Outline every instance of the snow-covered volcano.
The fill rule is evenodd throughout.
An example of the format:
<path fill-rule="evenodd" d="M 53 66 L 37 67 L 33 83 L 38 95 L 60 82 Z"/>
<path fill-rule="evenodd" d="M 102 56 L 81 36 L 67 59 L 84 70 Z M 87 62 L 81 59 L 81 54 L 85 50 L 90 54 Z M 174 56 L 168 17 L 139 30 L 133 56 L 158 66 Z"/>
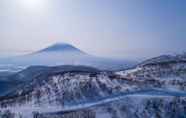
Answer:
<path fill-rule="evenodd" d="M 44 49 L 37 52 L 58 52 L 63 53 L 70 52 L 82 54 L 86 54 L 84 52 L 73 46 L 69 44 L 65 43 L 57 43 Z"/>
<path fill-rule="evenodd" d="M 114 70 L 127 68 L 131 66 L 132 66 L 133 62 L 124 60 L 125 61 L 103 58 L 102 58 L 90 55 L 73 46 L 69 44 L 63 43 L 58 43 L 53 45 L 39 51 L 29 54 L 15 57 L 4 60 L 0 60 L 0 64 L 10 64 L 14 66 L 22 66 L 26 67 L 34 65 L 56 66 L 59 65 L 77 65 L 92 66 L 100 69 L 109 70 Z"/>

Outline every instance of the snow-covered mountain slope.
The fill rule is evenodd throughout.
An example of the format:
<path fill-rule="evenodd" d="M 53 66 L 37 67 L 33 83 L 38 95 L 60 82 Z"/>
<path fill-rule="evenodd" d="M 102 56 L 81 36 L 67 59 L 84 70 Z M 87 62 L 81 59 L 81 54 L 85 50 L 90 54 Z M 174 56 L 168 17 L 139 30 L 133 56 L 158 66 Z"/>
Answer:
<path fill-rule="evenodd" d="M 119 60 L 103 58 L 98 57 L 94 56 L 88 54 L 69 44 L 59 43 L 61 44 L 55 44 L 46 48 L 31 54 L 20 56 L 15 57 L 2 60 L 0 60 L 0 64 L 4 64 L 5 65 L 10 64 L 15 66 L 26 66 L 26 67 L 34 65 L 52 66 L 63 65 L 80 65 L 96 67 L 97 68 L 107 70 L 117 70 L 127 68 L 132 66 L 136 63 L 132 61 L 123 60 Z"/>
<path fill-rule="evenodd" d="M 18 89 L 19 86 L 20 88 L 23 83 L 24 85 L 30 83 L 34 78 L 41 77 L 39 78 L 47 76 L 50 74 L 55 74 L 59 72 L 61 73 L 68 72 L 74 72 L 72 71 L 79 72 L 90 72 L 94 73 L 95 72 L 99 72 L 99 70 L 91 67 L 81 66 L 74 66 L 66 65 L 64 66 L 49 67 L 45 66 L 32 66 L 25 69 L 19 72 L 15 73 L 8 74 L 6 73 L 2 73 L 2 76 L 0 76 L 0 88 L 1 88 L 0 92 L 0 96 L 3 96 L 7 94 L 7 92 L 13 91 L 13 90 Z"/>
<path fill-rule="evenodd" d="M 129 70 L 125 71 L 118 72 L 118 74 L 125 76 L 131 76 L 141 78 L 166 78 L 166 77 L 171 79 L 173 77 L 178 77 L 184 79 L 186 76 L 186 55 L 184 58 L 184 55 L 170 56 L 170 55 L 168 56 L 162 56 L 150 59 L 141 63 L 134 68 Z"/>
<path fill-rule="evenodd" d="M 159 62 L 153 59 L 153 65 L 150 60 L 147 64 L 140 64 L 135 68 L 128 70 L 117 72 L 110 72 L 100 71 L 96 69 L 87 67 L 75 67 L 71 66 L 65 69 L 61 67 L 45 67 L 43 66 L 31 67 L 14 75 L 20 79 L 27 80 L 26 82 L 7 94 L 6 96 L 0 97 L 0 116 L 10 116 L 7 118 L 34 118 L 82 118 L 124 118 L 122 117 L 131 118 L 151 117 L 156 118 L 182 118 L 186 117 L 186 70 L 186 63 L 183 61 L 161 61 L 158 57 Z"/>
<path fill-rule="evenodd" d="M 109 102 L 98 104 L 89 108 L 80 109 L 69 112 L 63 112 L 56 114 L 49 114 L 37 115 L 44 118 L 48 118 L 55 117 L 57 118 L 62 117 L 67 118 L 69 117 L 74 118 L 78 118 L 74 116 L 79 116 L 82 118 L 88 118 L 86 117 L 93 118 L 147 118 L 182 118 L 186 117 L 186 99 L 185 95 L 186 87 L 185 89 L 186 83 L 186 64 L 185 59 L 183 55 L 175 56 L 163 56 L 151 59 L 144 62 L 140 64 L 135 68 L 128 70 L 116 72 L 116 77 L 121 78 L 129 85 L 136 85 L 138 89 L 131 89 L 137 92 L 135 94 L 129 95 L 122 97 L 120 94 L 120 97 L 110 101 L 107 99 Z M 143 92 L 144 90 L 150 88 L 154 88 L 160 90 L 159 92 L 150 90 L 148 94 Z M 183 93 L 182 96 L 178 96 L 177 97 L 178 93 Z M 163 89 L 167 91 L 165 93 L 161 93 Z M 142 89 L 142 92 L 137 90 Z M 131 93 L 131 90 L 128 92 Z"/>
<path fill-rule="evenodd" d="M 10 110 L 15 113 L 19 114 L 19 112 L 24 115 L 24 109 L 29 108 L 27 112 L 28 114 L 32 114 L 32 112 L 42 109 L 46 109 L 42 112 L 50 112 L 46 110 L 51 110 L 51 107 L 54 111 L 59 111 L 63 109 L 66 105 L 74 105 L 82 103 L 88 103 L 92 101 L 97 101 L 114 95 L 118 95 L 123 93 L 130 89 L 135 89 L 135 85 L 130 85 L 130 86 L 125 83 L 123 83 L 121 79 L 117 78 L 116 78 L 110 73 L 93 71 L 87 72 L 87 68 L 86 71 L 70 71 L 66 72 L 62 71 L 58 71 L 54 73 L 49 71 L 45 72 L 42 74 L 34 78 L 29 82 L 31 83 L 24 84 L 19 87 L 14 91 L 9 93 L 7 96 L 3 97 L 0 98 L 0 102 L 1 108 L 2 111 L 6 110 Z M 19 109 L 17 108 L 19 105 Z M 48 109 L 46 108 L 49 107 Z"/>
<path fill-rule="evenodd" d="M 107 114 L 106 109 L 117 109 L 124 114 L 129 111 L 122 111 L 118 105 L 118 109 L 116 104 L 120 104 L 124 106 L 131 105 L 127 110 L 132 109 L 131 107 L 136 105 L 136 102 L 126 104 L 126 102 L 121 102 L 130 98 L 135 100 L 136 97 L 142 100 L 137 104 L 146 105 L 152 96 L 155 100 L 151 103 L 159 104 L 155 101 L 162 97 L 162 104 L 169 104 L 163 99 L 167 97 L 174 102 L 174 97 L 179 97 L 175 99 L 185 100 L 186 93 L 182 90 L 178 91 L 164 88 L 164 84 L 157 80 L 148 79 L 144 80 L 138 79 L 131 79 L 126 76 L 117 75 L 112 72 L 101 72 L 93 68 L 84 67 L 66 67 L 66 71 L 60 67 L 49 67 L 41 73 L 37 76 L 33 76 L 29 83 L 23 84 L 16 89 L 5 96 L 0 98 L 0 110 L 2 114 L 6 114 L 7 110 L 16 116 L 16 118 L 20 116 L 27 118 L 32 118 L 34 113 L 38 112 L 42 114 L 49 113 L 55 114 L 59 112 L 70 112 L 80 110 L 89 109 L 87 108 L 93 109 L 93 113 L 99 114 L 96 118 L 102 117 L 99 110 L 103 110 L 103 114 Z M 39 71 L 46 67 L 31 67 L 27 69 L 26 68 L 25 73 L 33 72 L 32 74 L 34 75 L 33 69 Z M 139 116 L 143 110 L 149 114 L 150 114 L 150 111 L 146 111 L 145 107 L 139 112 Z M 135 107 L 134 111 L 138 109 L 140 105 Z M 166 111 L 164 107 L 167 107 L 163 105 L 162 109 Z M 108 116 L 110 117 L 116 114 L 112 114 Z M 119 118 L 122 116 L 118 116 L 115 118 Z M 131 110 L 131 115 L 133 112 Z M 71 118 L 76 118 L 75 116 Z M 43 118 L 44 116 L 40 117 Z"/>
<path fill-rule="evenodd" d="M 185 91 L 186 89 L 186 63 L 184 60 L 183 56 L 179 55 L 179 56 L 173 56 L 159 57 L 151 59 L 147 61 L 143 62 L 134 68 L 129 70 L 124 71 L 116 72 L 116 74 L 126 78 L 129 78 L 135 80 L 145 81 L 149 80 L 158 82 L 161 87 L 169 89 L 172 89 L 180 91 Z M 174 61 L 173 62 L 173 57 L 174 57 Z"/>
<path fill-rule="evenodd" d="M 186 54 L 180 54 L 176 55 L 162 55 L 158 57 L 152 58 L 145 61 L 140 64 L 139 65 L 139 66 L 158 65 L 169 63 L 186 63 Z"/>
<path fill-rule="evenodd" d="M 65 113 L 64 115 L 43 115 L 44 117 L 42 118 L 50 118 L 56 116 L 56 118 L 60 118 L 62 116 L 65 118 L 78 118 L 74 116 L 82 115 L 82 117 L 81 118 L 127 118 L 181 118 L 186 116 L 186 109 L 185 111 L 186 103 L 186 98 L 184 97 L 164 96 L 157 96 L 139 95 L 134 95 L 130 96 L 126 96 L 125 98 L 115 101 L 99 105 L 86 109 L 74 111 L 69 113 Z M 84 114 L 81 113 L 83 112 Z"/>
<path fill-rule="evenodd" d="M 118 78 L 116 78 L 112 75 L 108 74 L 104 72 L 86 72 L 80 71 L 68 72 L 60 71 L 62 72 L 52 73 L 48 73 L 42 74 L 38 76 L 31 80 L 28 84 L 24 84 L 20 87 L 8 95 L 1 99 L 6 99 L 6 102 L 10 97 L 10 101 L 12 97 L 18 99 L 15 97 L 20 97 L 23 101 L 25 100 L 26 102 L 26 97 L 28 96 L 32 96 L 33 100 L 38 100 L 35 102 L 37 102 L 41 101 L 38 99 L 44 99 L 48 100 L 52 99 L 53 102 L 57 102 L 65 104 L 67 101 L 68 105 L 70 102 L 73 103 L 84 101 L 95 100 L 103 97 L 107 97 L 113 94 L 119 94 L 131 88 L 132 90 L 132 85 L 128 85 L 124 83 L 122 83 L 122 79 Z M 54 97 L 58 97 L 55 101 Z M 135 89 L 135 83 L 133 86 L 134 86 Z"/>

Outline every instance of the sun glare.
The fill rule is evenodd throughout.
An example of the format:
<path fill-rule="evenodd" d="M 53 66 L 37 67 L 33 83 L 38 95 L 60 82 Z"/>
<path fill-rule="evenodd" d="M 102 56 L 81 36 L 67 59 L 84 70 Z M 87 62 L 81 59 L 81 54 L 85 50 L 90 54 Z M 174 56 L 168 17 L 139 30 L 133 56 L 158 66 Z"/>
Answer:
<path fill-rule="evenodd" d="M 28 10 L 33 11 L 44 10 L 46 8 L 47 4 L 47 0 L 19 0 L 21 5 L 22 5 L 22 7 Z"/>

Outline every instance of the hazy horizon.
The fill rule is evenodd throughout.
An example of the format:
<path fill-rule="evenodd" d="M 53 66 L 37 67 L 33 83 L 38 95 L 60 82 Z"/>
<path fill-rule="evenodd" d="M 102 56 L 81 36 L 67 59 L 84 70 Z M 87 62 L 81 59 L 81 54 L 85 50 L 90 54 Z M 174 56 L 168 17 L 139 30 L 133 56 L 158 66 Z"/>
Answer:
<path fill-rule="evenodd" d="M 186 1 L 182 0 L 171 1 L 153 0 L 124 0 L 115 1 L 111 0 L 103 0 L 101 1 L 97 0 L 93 1 L 87 0 L 76 0 L 78 1 L 67 0 L 0 0 L 0 57 L 6 56 L 27 54 L 39 50 L 56 43 L 61 42 L 69 43 L 82 50 L 90 54 L 98 56 L 116 58 L 139 59 L 148 58 L 164 54 L 168 54 L 181 53 L 186 51 L 186 6 Z"/>

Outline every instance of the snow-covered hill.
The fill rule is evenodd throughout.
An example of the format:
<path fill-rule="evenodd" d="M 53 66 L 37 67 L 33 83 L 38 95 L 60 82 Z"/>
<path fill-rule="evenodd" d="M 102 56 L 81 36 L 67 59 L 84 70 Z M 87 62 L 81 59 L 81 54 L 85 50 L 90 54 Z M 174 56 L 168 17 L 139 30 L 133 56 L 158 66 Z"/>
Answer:
<path fill-rule="evenodd" d="M 68 72 L 74 72 L 72 71 L 79 72 L 90 72 L 95 73 L 93 72 L 97 72 L 100 70 L 91 67 L 81 66 L 75 66 L 65 65 L 63 66 L 48 67 L 46 66 L 32 66 L 25 69 L 19 72 L 15 73 L 8 74 L 6 73 L 2 73 L 2 76 L 0 76 L 0 96 L 3 96 L 7 94 L 7 92 L 14 91 L 12 90 L 17 90 L 20 85 L 25 85 L 29 83 L 34 79 L 38 77 L 41 79 L 51 74 L 61 73 Z"/>
<path fill-rule="evenodd" d="M 88 103 L 94 101 L 98 101 L 102 99 L 116 95 L 120 95 L 124 92 L 128 91 L 128 89 L 135 89 L 135 85 L 128 85 L 122 82 L 122 80 L 114 76 L 112 73 L 102 72 L 92 69 L 87 68 L 83 70 L 78 68 L 72 68 L 73 70 L 64 71 L 63 69 L 58 69 L 55 71 L 43 71 L 42 73 L 30 80 L 30 82 L 26 84 L 22 84 L 16 89 L 5 96 L 0 98 L 1 111 L 5 113 L 5 110 L 9 110 L 17 115 L 21 114 L 24 116 L 29 114 L 30 118 L 32 116 L 32 112 L 36 112 L 42 110 L 41 112 L 48 112 L 52 110 L 54 112 L 63 110 L 67 106 L 75 105 L 79 104 Z"/>

